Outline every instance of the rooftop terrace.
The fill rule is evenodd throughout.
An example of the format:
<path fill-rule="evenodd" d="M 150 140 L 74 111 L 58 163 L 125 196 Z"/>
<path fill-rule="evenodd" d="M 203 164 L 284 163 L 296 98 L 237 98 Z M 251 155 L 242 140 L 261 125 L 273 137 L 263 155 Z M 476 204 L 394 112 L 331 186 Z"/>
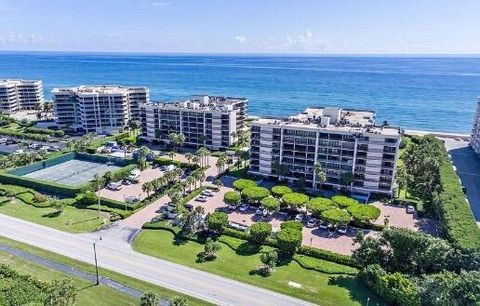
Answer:
<path fill-rule="evenodd" d="M 190 99 L 182 101 L 166 102 L 154 102 L 148 104 L 162 107 L 176 109 L 206 110 L 214 110 L 225 111 L 232 110 L 234 105 L 241 102 L 245 103 L 248 102 L 248 99 L 239 97 L 210 96 L 205 95 L 201 96 L 195 96 Z"/>

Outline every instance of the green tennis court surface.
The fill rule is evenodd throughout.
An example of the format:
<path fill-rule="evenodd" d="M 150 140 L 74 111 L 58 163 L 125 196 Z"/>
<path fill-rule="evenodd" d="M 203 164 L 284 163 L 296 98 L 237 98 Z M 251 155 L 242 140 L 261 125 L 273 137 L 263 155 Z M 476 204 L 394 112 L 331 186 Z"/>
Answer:
<path fill-rule="evenodd" d="M 48 181 L 70 186 L 80 186 L 94 179 L 95 174 L 99 174 L 101 176 L 108 171 L 114 171 L 121 168 L 120 167 L 112 164 L 101 163 L 76 159 L 74 159 L 48 167 L 22 175 L 25 177 L 39 180 Z"/>

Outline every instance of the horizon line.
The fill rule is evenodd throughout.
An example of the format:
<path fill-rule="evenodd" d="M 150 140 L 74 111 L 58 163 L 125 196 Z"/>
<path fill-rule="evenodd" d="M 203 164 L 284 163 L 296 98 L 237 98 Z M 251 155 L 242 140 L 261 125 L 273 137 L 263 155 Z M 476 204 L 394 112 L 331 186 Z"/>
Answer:
<path fill-rule="evenodd" d="M 290 57 L 288 56 L 303 57 L 479 57 L 480 53 L 287 53 L 275 52 L 271 53 L 263 52 L 249 52 L 245 53 L 231 52 L 162 52 L 140 51 L 84 51 L 58 50 L 60 51 L 52 50 L 0 50 L 0 53 L 27 53 L 76 54 L 120 54 L 143 55 L 149 55 L 154 56 L 156 55 L 173 56 L 177 55 L 188 56 L 267 56 Z"/>

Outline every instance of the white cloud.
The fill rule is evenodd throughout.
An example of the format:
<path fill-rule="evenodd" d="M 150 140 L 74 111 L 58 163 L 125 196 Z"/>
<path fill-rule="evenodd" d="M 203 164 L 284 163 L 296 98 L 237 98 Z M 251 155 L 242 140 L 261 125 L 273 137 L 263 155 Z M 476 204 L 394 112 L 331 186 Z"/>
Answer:
<path fill-rule="evenodd" d="M 245 44 L 247 42 L 247 38 L 243 36 L 235 36 L 234 38 L 237 42 L 241 44 Z"/>
<path fill-rule="evenodd" d="M 285 40 L 284 44 L 286 48 L 293 52 L 323 52 L 328 47 L 328 43 L 324 40 L 315 37 L 313 33 L 307 28 L 304 33 L 299 35 L 293 36 L 289 34 L 285 36 Z"/>
<path fill-rule="evenodd" d="M 9 34 L 0 35 L 0 44 L 5 45 L 50 45 L 55 43 L 54 39 L 47 38 L 42 35 L 36 34 L 9 33 Z"/>
<path fill-rule="evenodd" d="M 164 1 L 157 1 L 150 4 L 155 7 L 160 7 L 169 6 L 173 4 L 173 1 L 169 1 L 168 0 Z"/>

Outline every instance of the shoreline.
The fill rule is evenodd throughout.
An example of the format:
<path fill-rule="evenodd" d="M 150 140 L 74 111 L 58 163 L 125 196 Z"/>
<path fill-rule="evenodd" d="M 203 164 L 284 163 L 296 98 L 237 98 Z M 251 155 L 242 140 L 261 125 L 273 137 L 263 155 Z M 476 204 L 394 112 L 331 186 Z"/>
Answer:
<path fill-rule="evenodd" d="M 447 132 L 441 132 L 427 131 L 417 130 L 405 129 L 405 133 L 406 135 L 415 136 L 423 136 L 429 134 L 433 135 L 437 137 L 446 138 L 450 138 L 455 139 L 459 138 L 464 141 L 469 141 L 470 137 L 470 134 L 455 133 Z"/>

